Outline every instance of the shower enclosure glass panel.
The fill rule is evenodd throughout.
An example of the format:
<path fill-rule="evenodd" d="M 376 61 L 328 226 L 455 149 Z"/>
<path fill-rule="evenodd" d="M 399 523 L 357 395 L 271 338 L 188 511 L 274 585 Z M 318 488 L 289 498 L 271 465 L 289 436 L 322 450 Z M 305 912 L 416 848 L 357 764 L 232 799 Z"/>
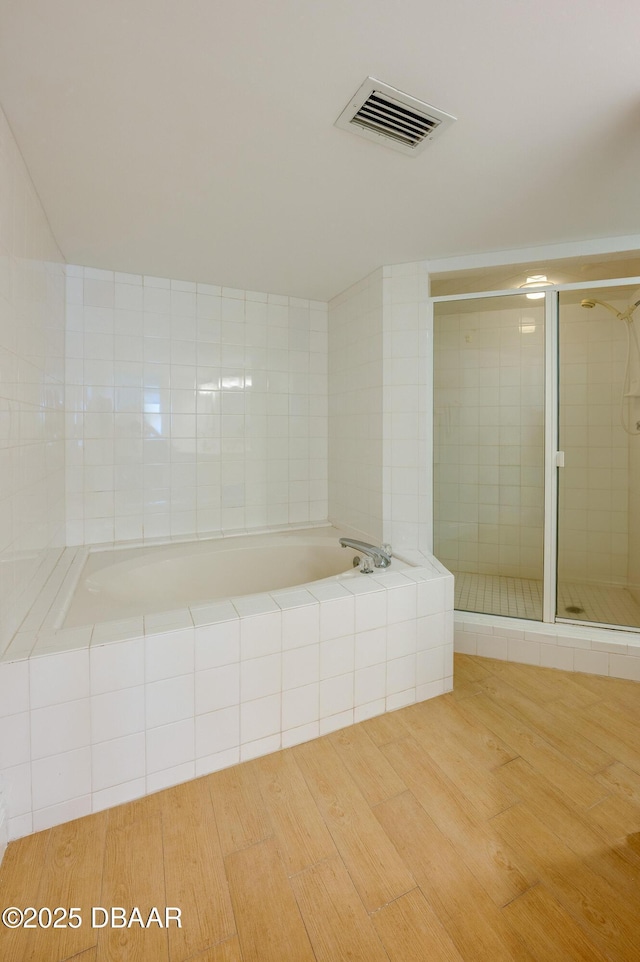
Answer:
<path fill-rule="evenodd" d="M 561 292 L 559 316 L 559 446 L 565 453 L 565 467 L 559 471 L 558 518 L 557 619 L 636 628 L 640 626 L 640 313 L 640 290 L 626 286 Z"/>
<path fill-rule="evenodd" d="M 542 620 L 544 496 L 544 301 L 521 294 L 434 303 L 434 554 L 456 575 L 456 609 Z"/>

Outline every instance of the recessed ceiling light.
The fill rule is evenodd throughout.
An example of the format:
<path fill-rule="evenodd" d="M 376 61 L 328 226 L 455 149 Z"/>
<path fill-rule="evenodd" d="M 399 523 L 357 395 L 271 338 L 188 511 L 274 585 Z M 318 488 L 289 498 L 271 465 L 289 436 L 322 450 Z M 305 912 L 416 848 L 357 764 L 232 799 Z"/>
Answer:
<path fill-rule="evenodd" d="M 542 286 L 552 286 L 552 282 L 549 281 L 545 274 L 527 276 L 525 284 L 520 285 L 520 289 L 525 291 L 529 288 L 536 288 Z M 544 291 L 536 291 L 531 293 L 526 293 L 526 297 L 529 299 L 542 299 L 545 295 Z"/>

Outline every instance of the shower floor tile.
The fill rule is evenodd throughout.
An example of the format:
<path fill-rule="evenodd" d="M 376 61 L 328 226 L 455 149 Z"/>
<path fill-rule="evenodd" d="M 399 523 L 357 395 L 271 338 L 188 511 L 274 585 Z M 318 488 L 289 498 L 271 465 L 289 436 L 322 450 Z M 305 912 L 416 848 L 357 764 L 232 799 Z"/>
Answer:
<path fill-rule="evenodd" d="M 542 619 L 542 581 L 483 574 L 455 573 L 455 609 L 537 620 Z"/>
<path fill-rule="evenodd" d="M 538 620 L 542 619 L 542 581 L 482 574 L 455 573 L 455 608 L 459 610 Z M 558 586 L 558 604 L 557 617 L 564 620 L 581 621 L 630 627 L 640 627 L 640 607 L 627 588 L 614 586 L 598 586 L 573 582 L 560 582 Z"/>
<path fill-rule="evenodd" d="M 560 582 L 558 588 L 557 618 L 586 621 L 630 627 L 640 627 L 640 605 L 636 602 L 628 589 L 621 586 L 602 586 L 588 585 L 572 582 Z"/>

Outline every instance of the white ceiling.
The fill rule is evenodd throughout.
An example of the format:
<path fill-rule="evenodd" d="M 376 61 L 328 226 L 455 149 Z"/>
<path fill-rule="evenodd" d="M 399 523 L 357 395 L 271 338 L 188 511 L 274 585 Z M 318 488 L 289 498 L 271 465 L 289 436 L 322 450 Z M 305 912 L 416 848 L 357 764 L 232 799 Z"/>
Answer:
<path fill-rule="evenodd" d="M 394 0 L 226 0 L 0 0 L 0 98 L 63 253 L 71 263 L 327 299 L 380 265 L 460 254 L 631 234 L 640 226 L 640 5 L 634 0 Z M 458 121 L 418 157 L 408 157 L 333 127 L 334 121 L 368 74 L 458 117 Z"/>

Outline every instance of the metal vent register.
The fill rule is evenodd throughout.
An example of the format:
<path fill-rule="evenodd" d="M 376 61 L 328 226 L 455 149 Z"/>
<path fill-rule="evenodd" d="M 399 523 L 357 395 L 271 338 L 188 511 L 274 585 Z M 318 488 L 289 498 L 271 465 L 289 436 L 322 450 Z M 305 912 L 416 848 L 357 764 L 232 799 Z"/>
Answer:
<path fill-rule="evenodd" d="M 351 100 L 336 122 L 337 127 L 348 130 L 407 154 L 415 155 L 453 122 L 456 118 L 369 76 Z"/>

